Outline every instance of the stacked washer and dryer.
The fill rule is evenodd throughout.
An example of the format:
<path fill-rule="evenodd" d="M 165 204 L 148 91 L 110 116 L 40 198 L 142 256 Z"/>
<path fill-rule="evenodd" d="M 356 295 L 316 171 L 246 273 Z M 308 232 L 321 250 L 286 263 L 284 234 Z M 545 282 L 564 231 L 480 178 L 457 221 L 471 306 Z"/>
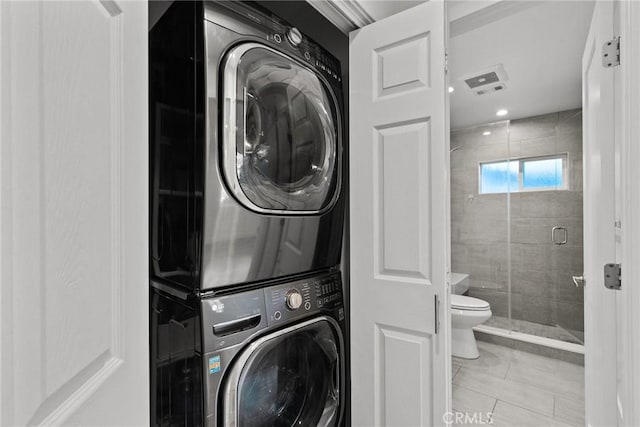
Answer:
<path fill-rule="evenodd" d="M 339 63 L 329 53 L 287 23 L 252 4 L 225 2 L 173 2 L 150 31 L 150 75 L 151 313 L 151 425 L 208 426 L 343 426 L 347 403 L 345 318 L 340 263 L 344 211 L 342 89 Z"/>

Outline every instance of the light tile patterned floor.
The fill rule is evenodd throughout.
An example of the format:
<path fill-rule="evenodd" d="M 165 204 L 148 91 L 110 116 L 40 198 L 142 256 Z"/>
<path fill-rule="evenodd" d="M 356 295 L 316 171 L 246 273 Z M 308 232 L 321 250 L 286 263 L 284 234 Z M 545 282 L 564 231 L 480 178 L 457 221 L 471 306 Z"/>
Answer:
<path fill-rule="evenodd" d="M 491 413 L 492 425 L 509 427 L 568 426 L 584 426 L 584 368 L 578 365 L 479 341 L 480 358 L 473 360 L 453 358 L 452 362 L 453 376 L 453 410 L 467 415 L 455 426 L 470 425 L 487 425 L 487 413 Z"/>

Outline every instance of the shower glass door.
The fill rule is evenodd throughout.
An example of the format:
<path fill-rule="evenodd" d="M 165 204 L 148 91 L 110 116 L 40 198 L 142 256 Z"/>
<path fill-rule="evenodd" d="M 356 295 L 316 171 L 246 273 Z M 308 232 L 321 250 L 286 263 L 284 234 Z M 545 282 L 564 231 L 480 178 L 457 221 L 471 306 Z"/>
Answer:
<path fill-rule="evenodd" d="M 518 171 L 518 185 L 512 187 L 509 197 L 510 227 L 509 257 L 510 293 L 510 326 L 512 331 L 579 344 L 583 343 L 583 289 L 572 284 L 572 276 L 582 275 L 582 143 L 580 110 L 571 110 L 511 121 L 509 125 L 509 149 L 511 156 L 511 163 Z"/>
<path fill-rule="evenodd" d="M 557 252 L 555 258 L 557 274 L 556 281 L 557 285 L 555 294 L 556 324 L 561 331 L 567 332 L 569 336 L 564 335 L 562 340 L 584 344 L 584 289 L 581 282 L 571 279 L 583 275 L 583 178 L 582 155 L 582 110 L 571 110 L 559 113 L 556 129 L 556 136 L 558 151 L 567 152 L 567 169 L 568 189 L 557 194 L 557 214 L 567 231 L 567 238 L 565 244 L 555 246 Z"/>

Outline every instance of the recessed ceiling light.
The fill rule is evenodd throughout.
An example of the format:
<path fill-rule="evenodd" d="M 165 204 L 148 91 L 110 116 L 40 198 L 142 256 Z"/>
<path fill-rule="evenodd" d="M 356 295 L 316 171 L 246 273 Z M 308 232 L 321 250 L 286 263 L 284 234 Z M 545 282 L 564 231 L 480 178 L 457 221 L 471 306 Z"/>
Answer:
<path fill-rule="evenodd" d="M 484 133 L 483 131 L 483 136 L 487 136 L 492 134 L 491 133 L 490 131 L 485 131 Z"/>
<path fill-rule="evenodd" d="M 448 88 L 448 92 L 451 93 L 455 91 L 453 90 L 455 90 L 453 86 L 449 86 Z"/>
<path fill-rule="evenodd" d="M 497 116 L 504 116 L 508 114 L 508 110 L 504 109 L 500 109 L 502 110 L 498 110 L 496 113 Z"/>

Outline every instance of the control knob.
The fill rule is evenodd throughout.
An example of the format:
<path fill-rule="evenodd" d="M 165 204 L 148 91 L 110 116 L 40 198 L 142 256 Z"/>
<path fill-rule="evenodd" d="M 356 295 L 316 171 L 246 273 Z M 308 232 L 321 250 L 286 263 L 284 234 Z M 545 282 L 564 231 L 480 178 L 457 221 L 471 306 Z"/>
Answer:
<path fill-rule="evenodd" d="M 302 296 L 297 290 L 293 289 L 286 293 L 285 300 L 286 304 L 289 309 L 294 310 L 298 309 L 302 304 Z"/>
<path fill-rule="evenodd" d="M 287 34 L 287 38 L 291 45 L 295 47 L 296 47 L 301 43 L 303 38 L 301 32 L 295 27 L 293 27 L 288 30 Z"/>

